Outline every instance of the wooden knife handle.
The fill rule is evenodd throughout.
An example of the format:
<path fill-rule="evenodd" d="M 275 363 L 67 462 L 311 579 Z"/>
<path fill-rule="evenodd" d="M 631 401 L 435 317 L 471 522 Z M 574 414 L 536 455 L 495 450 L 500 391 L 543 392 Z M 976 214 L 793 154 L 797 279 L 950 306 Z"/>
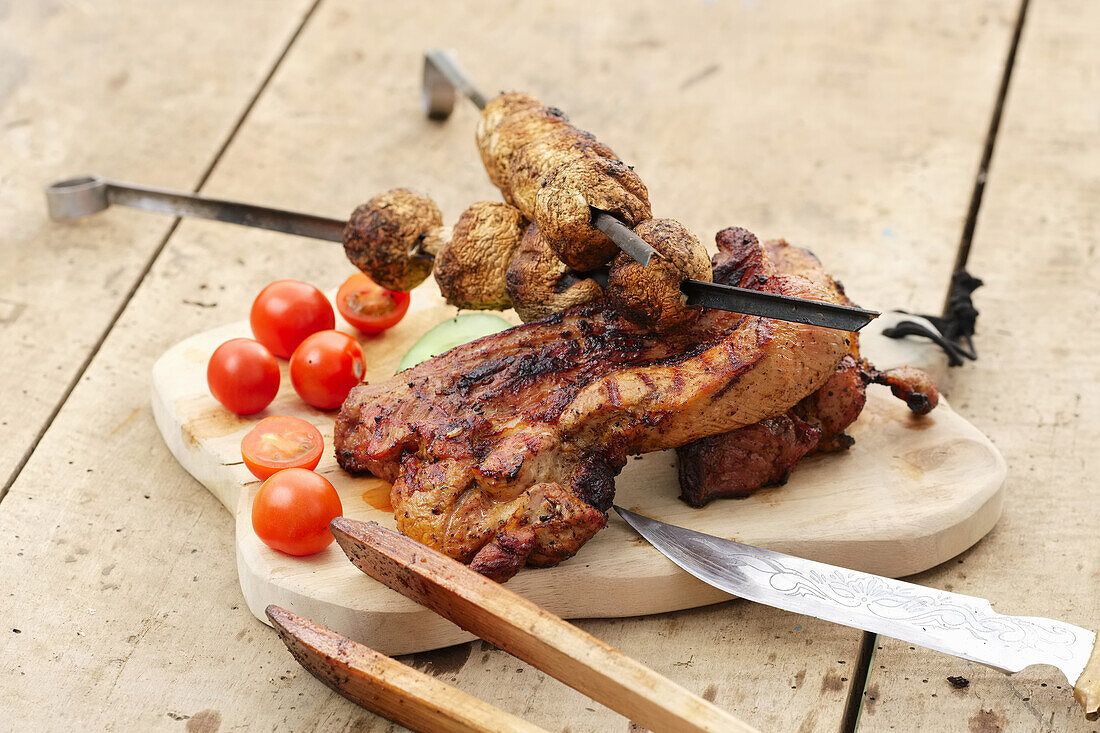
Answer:
<path fill-rule="evenodd" d="M 755 729 L 583 631 L 446 556 L 396 532 L 372 522 L 362 522 L 339 517 L 330 524 L 334 535 L 351 561 L 366 574 L 432 610 L 457 625 L 542 670 L 575 689 L 653 731 L 751 731 Z"/>
<path fill-rule="evenodd" d="M 1081 704 L 1085 711 L 1086 719 L 1093 720 L 1100 718 L 1100 635 L 1098 640 L 1083 671 L 1074 686 L 1074 698 Z"/>
<path fill-rule="evenodd" d="M 430 732 L 493 733 L 546 733 L 544 730 L 375 651 L 277 606 L 269 605 L 266 613 L 280 637 L 300 664 L 332 689 L 348 699 L 413 730 Z"/>

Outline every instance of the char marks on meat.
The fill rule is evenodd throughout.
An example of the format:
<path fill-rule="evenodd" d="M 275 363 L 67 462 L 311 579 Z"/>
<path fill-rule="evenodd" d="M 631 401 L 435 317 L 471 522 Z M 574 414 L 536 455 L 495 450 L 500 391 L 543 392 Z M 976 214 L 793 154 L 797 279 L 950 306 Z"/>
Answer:
<path fill-rule="evenodd" d="M 727 433 L 710 436 L 677 449 L 681 498 L 691 506 L 700 507 L 717 498 L 744 498 L 760 488 L 785 484 L 795 464 L 809 454 L 844 451 L 855 442 L 845 431 L 858 417 L 866 402 L 865 389 L 869 383 L 885 384 L 917 414 L 926 414 L 938 404 L 938 392 L 932 380 L 922 371 L 907 367 L 880 372 L 859 355 L 858 335 L 852 334 L 848 350 L 829 379 L 817 390 L 800 401 L 784 414 Z M 781 273 L 801 275 L 819 284 L 830 293 L 829 301 L 844 305 L 855 305 L 846 296 L 841 285 L 831 278 L 811 253 L 778 240 L 764 243 L 768 256 Z M 746 276 L 746 265 L 720 253 L 715 259 L 715 274 L 724 269 Z M 736 228 L 723 231 L 719 236 L 738 241 L 753 235 Z"/>
<path fill-rule="evenodd" d="M 353 388 L 336 421 L 335 442 L 338 461 L 348 471 L 368 471 L 393 483 L 391 498 L 400 531 L 503 581 L 525 563 L 540 567 L 564 561 L 603 526 L 614 494 L 614 479 L 629 455 L 671 448 L 778 416 L 829 380 L 852 343 L 850 333 L 710 310 L 687 326 L 658 336 L 630 323 L 602 299 L 466 344 L 403 372 L 387 382 Z M 801 275 L 781 272 L 756 239 L 746 232 L 736 237 L 719 235 L 716 281 L 821 301 L 833 297 L 827 286 Z"/>

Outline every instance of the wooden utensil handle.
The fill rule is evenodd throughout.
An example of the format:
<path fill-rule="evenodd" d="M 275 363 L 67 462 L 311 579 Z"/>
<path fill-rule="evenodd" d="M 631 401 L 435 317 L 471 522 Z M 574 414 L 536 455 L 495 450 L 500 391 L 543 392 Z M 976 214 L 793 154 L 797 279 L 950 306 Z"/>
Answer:
<path fill-rule="evenodd" d="M 280 637 L 300 664 L 337 693 L 376 713 L 417 731 L 476 733 L 546 733 L 542 729 L 375 651 L 277 606 L 269 605 L 266 613 Z"/>
<path fill-rule="evenodd" d="M 332 533 L 353 563 L 366 574 L 443 616 L 464 629 L 492 643 L 652 731 L 751 731 L 755 729 L 576 627 L 448 557 L 398 533 L 371 522 L 360 522 L 341 517 L 332 521 Z"/>

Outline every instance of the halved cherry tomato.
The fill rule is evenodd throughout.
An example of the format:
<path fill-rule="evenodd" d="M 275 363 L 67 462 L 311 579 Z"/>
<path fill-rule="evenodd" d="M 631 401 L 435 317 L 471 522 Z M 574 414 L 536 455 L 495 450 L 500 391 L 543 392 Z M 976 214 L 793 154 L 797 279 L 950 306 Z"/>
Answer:
<path fill-rule="evenodd" d="M 325 549 L 334 539 L 329 529 L 330 521 L 342 514 L 342 504 L 338 494 L 330 482 L 322 476 L 304 468 L 291 468 L 278 472 L 266 480 L 257 493 L 252 508 L 252 524 L 257 536 L 270 548 L 295 556 L 311 555 Z"/>
<path fill-rule="evenodd" d="M 290 360 L 290 377 L 295 390 L 305 402 L 319 409 L 333 409 L 340 406 L 351 389 L 361 381 L 365 369 L 362 351 L 357 341 L 347 334 L 332 329 L 316 333 L 306 338 L 295 351 Z"/>
<path fill-rule="evenodd" d="M 242 438 L 241 449 L 244 462 L 253 475 L 259 479 L 264 480 L 281 470 L 296 468 L 314 469 L 318 464 L 324 449 L 324 440 L 317 428 L 307 421 L 292 416 L 270 416 L 261 420 Z"/>
<path fill-rule="evenodd" d="M 375 334 L 386 330 L 397 324 L 405 315 L 409 307 L 410 297 L 408 292 L 390 291 L 380 286 L 363 273 L 356 273 L 347 279 L 339 289 L 336 300 L 337 307 L 344 320 L 362 332 L 368 334 Z"/>
<path fill-rule="evenodd" d="M 263 410 L 276 396 L 280 383 L 280 373 L 278 364 L 268 349 L 258 342 L 245 338 L 234 338 L 220 345 L 211 356 L 207 369 L 208 386 L 212 394 L 221 404 L 234 413 L 242 415 L 252 414 Z"/>
<path fill-rule="evenodd" d="M 323 293 L 314 286 L 296 280 L 282 280 L 271 283 L 262 290 L 253 302 L 250 314 L 250 322 L 253 333 L 258 341 L 267 347 L 276 357 L 289 358 L 300 343 L 308 336 L 319 331 L 335 328 L 335 318 L 332 307 Z"/>

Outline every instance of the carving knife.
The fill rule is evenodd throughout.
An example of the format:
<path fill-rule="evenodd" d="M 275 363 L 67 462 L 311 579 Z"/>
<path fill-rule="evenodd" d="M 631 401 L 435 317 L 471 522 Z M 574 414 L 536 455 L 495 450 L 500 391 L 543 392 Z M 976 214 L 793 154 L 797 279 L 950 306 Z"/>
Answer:
<path fill-rule="evenodd" d="M 731 541 L 661 522 L 615 505 L 616 512 L 659 551 L 690 574 L 719 589 L 745 599 L 889 637 L 980 663 L 1010 674 L 1035 664 L 1055 665 L 1064 674 L 1089 720 L 1096 720 L 1100 711 L 1100 654 L 1096 632 L 1048 618 L 1003 615 L 994 611 L 988 600 L 945 591 L 808 560 Z"/>

